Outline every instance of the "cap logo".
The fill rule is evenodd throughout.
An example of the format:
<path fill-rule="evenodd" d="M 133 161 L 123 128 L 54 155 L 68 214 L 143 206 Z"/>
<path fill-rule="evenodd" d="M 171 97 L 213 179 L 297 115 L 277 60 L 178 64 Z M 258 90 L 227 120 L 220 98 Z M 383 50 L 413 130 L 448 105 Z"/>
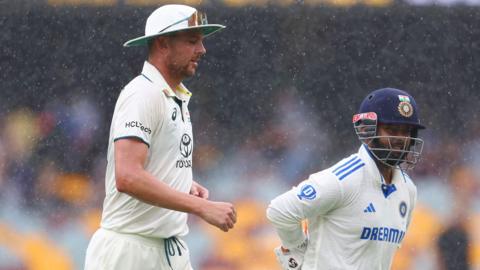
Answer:
<path fill-rule="evenodd" d="M 188 20 L 188 26 L 190 27 L 194 26 L 198 26 L 198 15 L 196 10 L 190 17 Z"/>
<path fill-rule="evenodd" d="M 410 98 L 408 96 L 402 95 L 398 95 L 400 101 L 403 102 L 409 102 L 410 104 Z"/>
<path fill-rule="evenodd" d="M 208 24 L 208 21 L 206 13 L 201 12 L 200 15 L 199 19 L 199 23 L 200 25 L 204 25 Z"/>
<path fill-rule="evenodd" d="M 208 24 L 206 13 L 195 11 L 188 19 L 188 25 L 189 27 L 193 27 L 201 25 L 205 25 Z"/>
<path fill-rule="evenodd" d="M 410 102 L 405 101 L 401 101 L 398 106 L 398 110 L 401 115 L 405 117 L 411 117 L 413 114 L 413 108 Z"/>

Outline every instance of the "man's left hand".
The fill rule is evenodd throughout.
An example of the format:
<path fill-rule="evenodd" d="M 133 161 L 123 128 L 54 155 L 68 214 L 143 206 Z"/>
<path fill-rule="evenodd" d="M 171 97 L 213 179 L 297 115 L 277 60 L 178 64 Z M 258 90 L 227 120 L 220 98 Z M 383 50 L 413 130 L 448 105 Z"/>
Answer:
<path fill-rule="evenodd" d="M 207 189 L 196 182 L 194 180 L 192 186 L 190 190 L 190 194 L 204 199 L 208 199 L 209 195 L 209 193 L 208 189 Z"/>

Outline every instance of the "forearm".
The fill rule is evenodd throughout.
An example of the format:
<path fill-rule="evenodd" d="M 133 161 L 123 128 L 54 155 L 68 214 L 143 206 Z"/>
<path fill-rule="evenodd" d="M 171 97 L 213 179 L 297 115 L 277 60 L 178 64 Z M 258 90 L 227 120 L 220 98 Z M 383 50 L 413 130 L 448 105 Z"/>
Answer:
<path fill-rule="evenodd" d="M 158 181 L 155 177 L 143 169 L 138 168 L 127 175 L 124 175 L 117 179 L 117 189 L 121 192 L 123 192 L 143 202 L 160 207 L 178 211 L 196 214 L 198 215 L 200 209 L 205 202 L 205 200 L 187 193 L 180 192 L 170 187 L 162 181 Z"/>

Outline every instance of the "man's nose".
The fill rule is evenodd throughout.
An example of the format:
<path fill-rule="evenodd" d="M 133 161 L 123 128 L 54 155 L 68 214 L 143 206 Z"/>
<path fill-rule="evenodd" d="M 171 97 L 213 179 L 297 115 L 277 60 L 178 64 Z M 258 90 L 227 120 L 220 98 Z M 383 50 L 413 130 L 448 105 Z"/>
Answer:
<path fill-rule="evenodd" d="M 392 146 L 392 147 L 405 148 L 407 144 L 408 146 L 409 140 L 406 136 L 405 136 L 401 134 L 397 135 L 394 135 L 399 137 L 395 138 L 391 138 L 390 142 Z"/>
<path fill-rule="evenodd" d="M 206 50 L 202 41 L 200 41 L 197 47 L 197 53 L 201 54 L 199 55 L 204 55 L 206 52 Z"/>

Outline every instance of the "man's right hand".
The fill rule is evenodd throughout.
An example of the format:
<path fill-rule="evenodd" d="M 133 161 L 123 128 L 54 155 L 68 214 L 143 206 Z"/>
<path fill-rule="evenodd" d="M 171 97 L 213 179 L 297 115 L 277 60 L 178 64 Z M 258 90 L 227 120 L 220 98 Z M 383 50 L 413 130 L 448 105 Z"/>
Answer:
<path fill-rule="evenodd" d="M 206 203 L 201 206 L 199 211 L 198 216 L 205 220 L 207 222 L 217 227 L 226 233 L 230 229 L 232 229 L 237 220 L 235 208 L 231 203 L 221 202 L 207 201 L 203 201 Z"/>

